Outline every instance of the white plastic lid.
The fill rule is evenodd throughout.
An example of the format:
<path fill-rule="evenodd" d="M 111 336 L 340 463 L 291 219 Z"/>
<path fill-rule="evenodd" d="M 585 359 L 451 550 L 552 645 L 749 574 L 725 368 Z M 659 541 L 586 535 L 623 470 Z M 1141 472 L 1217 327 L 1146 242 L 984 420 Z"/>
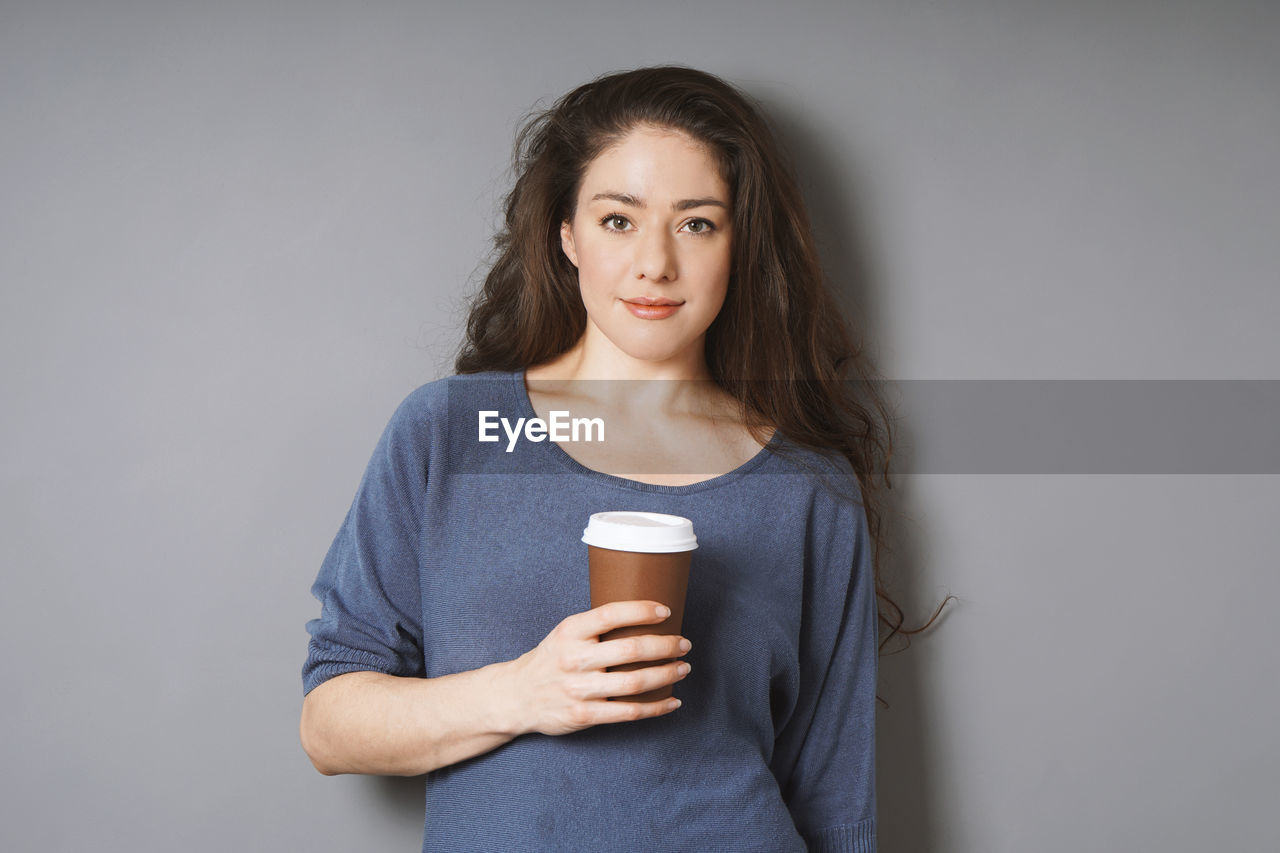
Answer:
<path fill-rule="evenodd" d="M 581 540 L 589 545 L 612 550 L 647 553 L 669 553 L 693 550 L 698 547 L 691 520 L 678 516 L 648 512 L 613 511 L 592 514 Z"/>

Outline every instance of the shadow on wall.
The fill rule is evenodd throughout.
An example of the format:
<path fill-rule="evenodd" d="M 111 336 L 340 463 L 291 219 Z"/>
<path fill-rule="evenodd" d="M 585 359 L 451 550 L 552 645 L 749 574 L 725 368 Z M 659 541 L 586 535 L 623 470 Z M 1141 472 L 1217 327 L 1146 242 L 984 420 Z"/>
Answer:
<path fill-rule="evenodd" d="M 377 776 L 361 777 L 367 784 L 368 796 L 379 814 L 396 827 L 398 836 L 403 829 L 403 834 L 421 843 L 425 810 L 425 786 L 427 775 L 411 777 Z"/>
<path fill-rule="evenodd" d="M 879 277 L 867 234 L 865 204 L 857 190 L 855 176 L 847 174 L 849 140 L 817 139 L 803 118 L 790 114 L 785 101 L 759 95 L 785 149 L 790 153 L 807 202 L 823 266 L 847 315 L 867 336 L 870 352 L 876 353 L 881 342 L 878 331 L 887 327 L 876 300 Z M 916 650 L 881 656 L 878 695 L 889 705 L 877 704 L 877 755 L 878 841 L 881 849 L 927 853 L 936 849 L 938 817 L 933 799 L 928 702 Z M 909 525 L 914 513 L 910 477 L 898 477 L 886 496 L 887 556 L 882 568 L 910 627 L 921 623 L 939 603 L 926 599 L 933 593 L 922 589 L 921 531 Z M 912 471 L 909 459 L 897 470 Z M 888 650 L 900 648 L 895 639 Z M 945 612 L 933 626 L 941 626 Z M 915 642 L 928 642 L 926 634 Z"/>
<path fill-rule="evenodd" d="M 940 822 L 934 797 L 936 775 L 929 750 L 934 741 L 930 708 L 931 695 L 923 681 L 918 650 L 910 649 L 880 659 L 879 692 L 889 707 L 880 706 L 877 714 L 879 822 L 879 836 L 882 849 L 929 853 L 938 849 L 937 828 Z M 894 587 L 909 626 L 916 626 L 933 613 L 939 602 L 927 597 L 933 594 L 922 589 L 922 569 L 919 545 L 923 532 L 909 526 L 911 511 L 910 478 L 899 478 L 887 507 L 893 526 L 890 535 L 890 557 L 884 569 L 895 580 Z M 931 634 L 944 624 L 951 607 L 946 607 L 927 634 L 915 638 L 914 642 L 931 642 Z"/>

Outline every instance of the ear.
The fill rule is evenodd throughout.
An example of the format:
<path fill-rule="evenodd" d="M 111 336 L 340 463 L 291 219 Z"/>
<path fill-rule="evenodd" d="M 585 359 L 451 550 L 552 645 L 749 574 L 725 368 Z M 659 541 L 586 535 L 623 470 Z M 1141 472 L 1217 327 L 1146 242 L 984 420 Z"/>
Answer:
<path fill-rule="evenodd" d="M 578 267 L 578 260 L 573 235 L 572 227 L 567 220 L 562 222 L 560 231 L 562 248 L 565 254 L 574 266 Z"/>

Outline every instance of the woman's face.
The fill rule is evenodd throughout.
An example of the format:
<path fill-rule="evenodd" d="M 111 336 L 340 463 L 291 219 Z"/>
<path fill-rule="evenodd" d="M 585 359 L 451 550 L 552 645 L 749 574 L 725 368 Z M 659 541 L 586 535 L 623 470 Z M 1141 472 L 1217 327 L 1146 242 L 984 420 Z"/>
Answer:
<path fill-rule="evenodd" d="M 561 224 L 562 249 L 578 270 L 580 288 L 588 319 L 583 343 L 587 352 L 599 352 L 679 368 L 705 369 L 704 340 L 706 331 L 722 307 L 730 278 L 732 225 L 730 192 L 709 149 L 678 131 L 638 127 L 590 163 L 580 187 L 574 218 Z"/>

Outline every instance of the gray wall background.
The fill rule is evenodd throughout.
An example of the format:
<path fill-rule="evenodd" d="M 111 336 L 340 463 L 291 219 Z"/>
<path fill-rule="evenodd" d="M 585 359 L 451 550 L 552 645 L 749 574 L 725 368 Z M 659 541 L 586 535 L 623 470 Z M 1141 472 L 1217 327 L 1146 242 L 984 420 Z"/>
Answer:
<path fill-rule="evenodd" d="M 444 374 L 496 219 L 514 126 L 528 108 L 602 72 L 670 60 L 732 78 L 765 103 L 798 160 L 833 275 L 858 265 L 865 283 L 850 298 L 875 329 L 885 375 L 902 379 L 1280 379 L 1279 279 L 1280 6 L 1262 2 L 920 2 L 555 4 L 4 2 L 0 7 L 0 381 L 3 439 L 0 756 L 0 847 L 6 850 L 416 850 L 420 842 L 420 781 L 318 776 L 297 744 L 305 622 L 319 609 L 307 592 L 386 418 L 412 387 Z M 1213 475 L 921 475 L 902 480 L 896 570 L 916 616 L 950 590 L 961 596 L 935 633 L 882 663 L 879 755 L 881 848 L 888 851 L 1274 850 L 1280 777 L 1274 650 L 1280 477 Z"/>

